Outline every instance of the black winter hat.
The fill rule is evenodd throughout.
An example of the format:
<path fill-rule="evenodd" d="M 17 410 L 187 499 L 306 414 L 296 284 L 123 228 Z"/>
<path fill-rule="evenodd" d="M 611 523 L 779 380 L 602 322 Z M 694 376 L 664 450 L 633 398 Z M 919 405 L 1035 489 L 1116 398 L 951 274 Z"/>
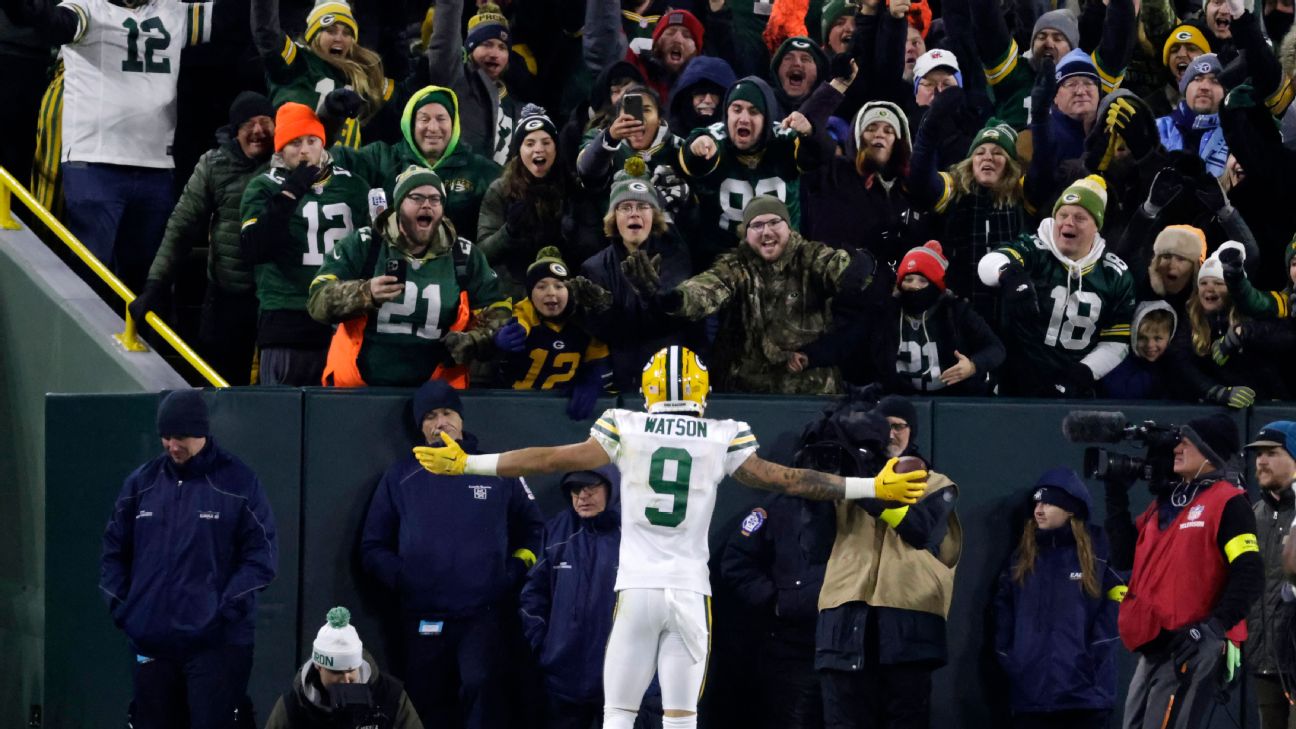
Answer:
<path fill-rule="evenodd" d="M 877 413 L 885 417 L 894 417 L 902 419 L 910 427 L 911 439 L 916 431 L 917 419 L 916 409 L 910 400 L 898 395 L 888 395 L 879 400 L 875 409 Z"/>
<path fill-rule="evenodd" d="M 1033 495 L 1034 502 L 1054 505 L 1083 519 L 1087 519 L 1088 513 L 1086 505 L 1080 500 L 1071 495 L 1061 488 L 1045 486 L 1036 489 Z"/>
<path fill-rule="evenodd" d="M 1186 425 L 1181 427 L 1181 436 L 1193 443 L 1208 461 L 1218 469 L 1222 469 L 1239 453 L 1241 445 L 1237 426 L 1229 416 L 1220 413 L 1190 420 Z"/>
<path fill-rule="evenodd" d="M 557 146 L 559 136 L 559 132 L 553 121 L 548 117 L 544 108 L 534 104 L 526 104 L 521 111 L 519 120 L 514 130 L 510 145 L 509 156 L 512 157 L 518 154 L 525 137 L 536 131 L 542 131 L 548 134 Z"/>
<path fill-rule="evenodd" d="M 208 410 L 198 389 L 172 391 L 165 396 L 159 406 L 157 414 L 157 426 L 159 436 L 208 437 L 210 433 Z"/>
<path fill-rule="evenodd" d="M 456 412 L 462 417 L 464 413 L 462 402 L 456 390 L 443 380 L 429 380 L 421 385 L 414 394 L 412 412 L 416 430 L 421 430 L 424 418 L 430 411 L 440 408 L 447 408 Z"/>
<path fill-rule="evenodd" d="M 244 123 L 255 116 L 266 116 L 273 119 L 275 115 L 275 110 L 268 97 L 253 91 L 242 91 L 230 105 L 228 121 L 231 127 L 236 131 Z"/>

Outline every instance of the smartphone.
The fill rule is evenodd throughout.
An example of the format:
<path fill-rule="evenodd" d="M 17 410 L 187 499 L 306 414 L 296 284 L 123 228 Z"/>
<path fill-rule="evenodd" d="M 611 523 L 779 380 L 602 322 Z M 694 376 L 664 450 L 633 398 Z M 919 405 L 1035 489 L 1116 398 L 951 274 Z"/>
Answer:
<path fill-rule="evenodd" d="M 639 94 L 628 94 L 622 97 L 622 109 L 623 113 L 630 115 L 642 123 L 644 119 L 643 95 Z"/>
<path fill-rule="evenodd" d="M 406 280 L 407 270 L 407 261 L 402 257 L 386 260 L 385 274 L 389 276 L 393 276 L 397 279 L 396 283 L 404 284 Z"/>

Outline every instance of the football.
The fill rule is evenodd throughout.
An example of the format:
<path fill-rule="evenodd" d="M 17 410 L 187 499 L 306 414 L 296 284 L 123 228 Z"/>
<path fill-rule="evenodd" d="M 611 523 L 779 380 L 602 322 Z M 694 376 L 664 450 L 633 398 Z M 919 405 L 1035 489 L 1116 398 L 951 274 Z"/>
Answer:
<path fill-rule="evenodd" d="M 922 470 L 926 470 L 926 466 L 921 458 L 914 456 L 901 456 L 897 461 L 893 468 L 893 472 L 899 474 Z"/>

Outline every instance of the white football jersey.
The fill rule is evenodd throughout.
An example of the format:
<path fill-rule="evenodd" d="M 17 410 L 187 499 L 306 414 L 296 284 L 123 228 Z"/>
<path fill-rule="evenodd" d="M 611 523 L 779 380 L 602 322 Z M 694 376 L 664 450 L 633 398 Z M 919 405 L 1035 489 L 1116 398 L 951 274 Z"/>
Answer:
<path fill-rule="evenodd" d="M 212 2 L 185 3 L 174 0 L 153 0 L 134 10 L 111 4 L 108 0 L 66 0 L 59 5 L 72 10 L 78 16 L 77 37 L 62 48 L 65 65 L 61 160 L 169 169 L 175 167 L 171 149 L 175 132 L 177 88 L 182 48 L 210 40 Z"/>
<path fill-rule="evenodd" d="M 759 447 L 746 422 L 609 409 L 600 416 L 590 433 L 603 447 L 621 472 L 621 536 L 619 566 L 615 589 L 644 588 L 677 588 L 710 595 L 708 532 L 720 481 L 732 473 Z"/>

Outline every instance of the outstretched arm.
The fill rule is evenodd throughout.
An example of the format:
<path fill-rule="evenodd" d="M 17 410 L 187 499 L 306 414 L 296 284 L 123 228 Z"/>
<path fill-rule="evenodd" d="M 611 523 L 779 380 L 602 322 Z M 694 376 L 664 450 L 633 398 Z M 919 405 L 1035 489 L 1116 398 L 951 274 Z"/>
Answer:
<path fill-rule="evenodd" d="M 556 473 L 594 469 L 610 463 L 610 458 L 602 446 L 593 437 L 581 443 L 560 446 L 527 448 L 495 454 L 469 455 L 454 441 L 442 433 L 443 446 L 414 447 L 414 453 L 421 466 L 433 473 L 447 475 L 469 474 L 508 477 L 516 477 L 544 473 Z"/>
<path fill-rule="evenodd" d="M 847 478 L 806 469 L 789 468 L 765 460 L 752 453 L 732 475 L 743 484 L 754 488 L 785 493 L 810 500 L 831 501 L 844 499 L 877 498 L 909 504 L 915 503 L 925 490 L 926 471 L 915 471 L 896 475 L 893 470 L 895 460 L 889 461 L 877 478 Z"/>

